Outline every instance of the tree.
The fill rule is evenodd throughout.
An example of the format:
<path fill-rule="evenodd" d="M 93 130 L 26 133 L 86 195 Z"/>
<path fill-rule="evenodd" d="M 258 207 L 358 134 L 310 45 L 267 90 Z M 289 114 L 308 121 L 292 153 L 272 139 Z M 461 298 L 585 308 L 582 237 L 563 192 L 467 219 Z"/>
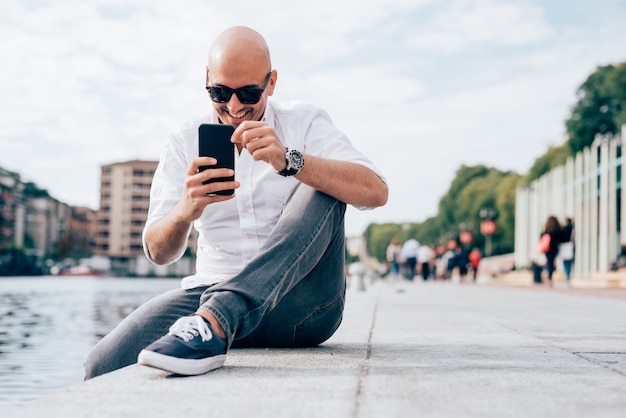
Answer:
<path fill-rule="evenodd" d="M 547 173 L 557 166 L 563 165 L 571 154 L 570 147 L 571 146 L 566 143 L 559 146 L 550 147 L 545 154 L 537 158 L 525 178 L 525 183 L 527 184 Z"/>
<path fill-rule="evenodd" d="M 577 92 L 578 101 L 573 108 L 570 117 L 565 123 L 569 139 L 569 147 L 572 155 L 591 145 L 597 134 L 615 134 L 626 121 L 626 62 L 616 66 L 610 65 L 600 67 L 593 73 L 586 80 L 579 88 Z"/>
<path fill-rule="evenodd" d="M 498 228 L 500 235 L 500 239 L 496 241 L 493 249 L 499 253 L 508 253 L 514 251 L 515 216 L 516 200 L 516 193 L 517 187 L 521 185 L 523 177 L 515 173 L 511 172 L 504 176 L 497 186 L 496 195 L 496 209 L 499 213 Z"/>
<path fill-rule="evenodd" d="M 381 261 L 385 261 L 385 250 L 391 238 L 397 238 L 402 242 L 412 236 L 422 243 L 430 245 L 444 244 L 450 238 L 458 238 L 461 224 L 474 235 L 473 246 L 483 247 L 485 238 L 480 234 L 480 210 L 486 208 L 495 209 L 499 216 L 497 233 L 492 237 L 493 253 L 498 254 L 512 251 L 514 242 L 515 190 L 521 179 L 519 174 L 501 171 L 481 165 L 472 167 L 462 165 L 459 169 L 448 191 L 439 202 L 439 214 L 420 223 L 414 223 L 402 225 L 395 224 L 369 225 L 365 233 L 369 254 Z"/>
<path fill-rule="evenodd" d="M 392 238 L 396 238 L 401 242 L 406 241 L 408 231 L 404 230 L 400 224 L 370 224 L 367 228 L 364 234 L 367 245 L 367 252 L 378 260 L 382 261 L 386 260 L 386 248 Z"/>
<path fill-rule="evenodd" d="M 449 191 L 441 198 L 439 205 L 439 211 L 437 217 L 440 221 L 442 227 L 447 227 L 456 222 L 457 199 L 459 194 L 473 179 L 483 177 L 488 174 L 489 169 L 483 165 L 472 167 L 463 165 L 457 170 L 456 175 L 451 184 Z"/>
<path fill-rule="evenodd" d="M 607 86 L 613 97 L 616 102 L 617 107 L 615 117 L 615 123 L 618 130 L 621 129 L 622 125 L 626 124 L 626 61 L 616 66 L 612 72 L 607 76 Z"/>
<path fill-rule="evenodd" d="M 48 191 L 44 189 L 40 189 L 37 185 L 31 182 L 28 182 L 24 184 L 24 186 L 23 195 L 27 198 L 49 197 L 49 195 Z"/>

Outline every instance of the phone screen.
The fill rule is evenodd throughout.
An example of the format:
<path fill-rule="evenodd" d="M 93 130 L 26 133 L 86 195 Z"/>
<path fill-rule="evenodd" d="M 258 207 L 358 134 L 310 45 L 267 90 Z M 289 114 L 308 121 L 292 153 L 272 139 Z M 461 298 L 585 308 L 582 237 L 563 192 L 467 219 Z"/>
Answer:
<path fill-rule="evenodd" d="M 201 171 L 212 168 L 229 168 L 234 170 L 234 145 L 230 140 L 234 130 L 233 125 L 213 124 L 203 124 L 199 126 L 199 156 L 209 156 L 217 159 L 217 164 L 213 166 L 206 166 L 200 167 Z M 234 181 L 234 176 L 225 177 L 210 179 L 206 183 L 225 181 Z M 232 189 L 215 192 L 219 195 L 232 195 L 235 191 Z"/>

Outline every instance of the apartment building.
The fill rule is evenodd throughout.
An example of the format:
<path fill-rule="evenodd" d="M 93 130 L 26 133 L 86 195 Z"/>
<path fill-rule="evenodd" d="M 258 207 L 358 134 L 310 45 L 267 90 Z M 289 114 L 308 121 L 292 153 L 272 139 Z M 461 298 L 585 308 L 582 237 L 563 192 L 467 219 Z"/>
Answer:
<path fill-rule="evenodd" d="M 48 196 L 29 198 L 26 205 L 26 219 L 25 236 L 30 242 L 30 246 L 36 250 L 38 258 L 59 258 L 58 247 L 62 237 L 69 234 L 69 223 L 71 215 L 71 207 L 65 203 L 59 201 Z"/>
<path fill-rule="evenodd" d="M 15 247 L 19 248 L 23 246 L 25 214 L 25 209 L 23 193 L 24 189 L 24 185 L 18 174 L 9 171 L 0 167 L 0 250 L 6 250 Z"/>
<path fill-rule="evenodd" d="M 86 207 L 71 207 L 71 214 L 68 226 L 68 233 L 63 236 L 58 250 L 60 254 L 67 254 L 75 258 L 87 258 L 92 256 L 94 250 L 96 231 L 96 213 L 98 212 Z"/>
<path fill-rule="evenodd" d="M 110 259 L 112 273 L 123 276 L 166 275 L 180 275 L 189 274 L 189 263 L 179 263 L 174 267 L 160 269 L 148 263 L 144 255 L 142 243 L 142 234 L 148 211 L 151 184 L 158 162 L 152 161 L 133 160 L 101 166 L 101 177 L 100 208 L 97 214 L 95 255 L 105 256 Z M 195 252 L 195 245 L 189 249 Z M 189 243 L 196 243 L 192 238 Z"/>
<path fill-rule="evenodd" d="M 149 196 L 152 179 L 158 163 L 154 161 L 146 161 L 135 160 L 101 166 L 100 207 L 97 215 L 96 228 L 96 243 L 95 254 L 120 259 L 126 259 L 143 254 L 141 236 L 146 219 L 149 205 Z"/>

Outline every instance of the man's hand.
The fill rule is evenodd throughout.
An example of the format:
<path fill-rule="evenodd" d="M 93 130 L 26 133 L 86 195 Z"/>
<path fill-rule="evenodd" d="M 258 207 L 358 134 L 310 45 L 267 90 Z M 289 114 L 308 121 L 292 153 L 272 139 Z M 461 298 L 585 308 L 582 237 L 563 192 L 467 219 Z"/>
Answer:
<path fill-rule="evenodd" d="M 177 206 L 178 218 L 186 222 L 191 223 L 200 217 L 205 207 L 212 203 L 224 201 L 232 199 L 235 195 L 215 195 L 217 191 L 236 189 L 240 186 L 239 182 L 233 181 L 216 182 L 204 184 L 210 179 L 232 176 L 234 174 L 233 170 L 226 168 L 208 168 L 201 172 L 199 167 L 216 165 L 217 161 L 211 157 L 199 157 L 193 159 L 186 173 L 183 190 L 183 194 L 181 200 Z"/>
<path fill-rule="evenodd" d="M 202 215 L 204 209 L 207 205 L 232 199 L 235 195 L 216 195 L 215 191 L 235 189 L 241 187 L 238 181 L 217 182 L 204 184 L 208 179 L 232 176 L 233 170 L 226 168 L 208 168 L 201 172 L 199 167 L 206 166 L 210 167 L 216 164 L 216 159 L 211 157 L 199 157 L 192 160 L 185 175 L 182 197 L 171 212 L 153 224 L 146 232 L 146 246 L 149 258 L 157 264 L 164 265 L 173 261 L 186 245 L 188 233 L 192 223 Z"/>
<path fill-rule="evenodd" d="M 286 166 L 285 155 L 286 150 L 284 146 L 278 138 L 275 131 L 266 122 L 248 121 L 243 121 L 237 128 L 233 134 L 231 141 L 243 148 L 247 149 L 255 161 L 264 161 L 272 166 L 275 171 L 283 170 Z"/>

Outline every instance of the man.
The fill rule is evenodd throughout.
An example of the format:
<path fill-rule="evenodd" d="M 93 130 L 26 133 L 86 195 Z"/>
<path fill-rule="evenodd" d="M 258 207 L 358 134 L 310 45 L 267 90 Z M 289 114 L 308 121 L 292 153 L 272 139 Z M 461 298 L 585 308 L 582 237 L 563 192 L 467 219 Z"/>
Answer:
<path fill-rule="evenodd" d="M 175 262 L 183 255 L 192 225 L 198 230 L 197 273 L 182 280 L 182 287 L 154 298 L 133 312 L 92 350 L 85 365 L 87 379 L 136 362 L 182 375 L 201 374 L 222 366 L 229 348 L 247 346 L 301 347 L 320 344 L 332 335 L 341 322 L 345 295 L 343 218 L 346 203 L 361 208 L 373 208 L 386 204 L 388 189 L 382 176 L 369 160 L 354 148 L 344 134 L 336 129 L 325 112 L 315 107 L 295 104 L 284 106 L 268 100 L 276 88 L 277 72 L 272 69 L 269 50 L 262 36 L 247 27 L 233 27 L 218 36 L 210 50 L 206 79 L 207 90 L 213 105 L 209 114 L 185 123 L 171 134 L 162 154 L 152 185 L 150 209 L 143 236 L 145 253 L 150 260 L 161 265 Z M 221 123 L 236 127 L 231 140 L 236 146 L 235 181 L 205 183 L 210 179 L 233 176 L 230 169 L 198 169 L 217 164 L 212 157 L 198 157 L 198 126 L 203 123 Z M 214 192 L 235 189 L 234 195 L 224 196 Z"/>
<path fill-rule="evenodd" d="M 420 266 L 420 271 L 423 281 L 427 281 L 430 275 L 430 267 L 434 256 L 434 252 L 429 246 L 425 244 L 420 244 L 418 251 L 418 255 L 417 259 Z"/>
<path fill-rule="evenodd" d="M 402 256 L 405 261 L 406 267 L 407 269 L 406 274 L 406 278 L 411 281 L 413 280 L 416 272 L 417 263 L 420 244 L 413 236 L 404 242 L 402 249 Z"/>

